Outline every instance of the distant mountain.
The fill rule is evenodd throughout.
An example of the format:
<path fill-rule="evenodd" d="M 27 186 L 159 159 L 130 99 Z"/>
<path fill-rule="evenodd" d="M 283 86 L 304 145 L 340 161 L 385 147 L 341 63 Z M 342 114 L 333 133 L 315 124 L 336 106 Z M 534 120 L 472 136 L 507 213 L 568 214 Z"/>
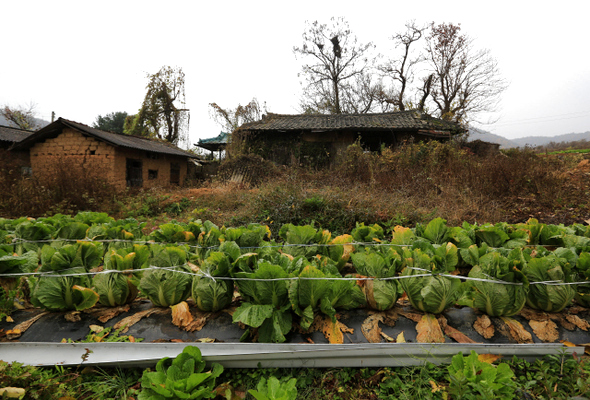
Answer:
<path fill-rule="evenodd" d="M 500 144 L 500 148 L 504 149 L 509 148 L 518 147 L 519 145 L 513 141 L 510 140 L 499 135 L 493 134 L 489 132 L 480 129 L 474 128 L 469 128 L 469 132 L 468 141 L 481 140 L 487 142 Z"/>
<path fill-rule="evenodd" d="M 554 136 L 549 137 L 541 136 L 532 136 L 515 139 L 511 140 L 515 143 L 520 147 L 523 147 L 528 145 L 533 147 L 538 146 L 549 144 L 551 142 L 559 143 L 562 142 L 570 142 L 584 140 L 590 141 L 590 131 L 587 131 L 583 133 L 573 133 Z"/>
<path fill-rule="evenodd" d="M 529 146 L 533 147 L 545 145 L 553 142 L 557 143 L 564 142 L 570 142 L 584 140 L 590 141 L 590 131 L 582 133 L 573 133 L 547 137 L 548 136 L 531 136 L 509 140 L 501 136 L 476 128 L 469 128 L 469 134 L 468 141 L 480 140 L 492 143 L 499 143 L 503 149 Z"/>

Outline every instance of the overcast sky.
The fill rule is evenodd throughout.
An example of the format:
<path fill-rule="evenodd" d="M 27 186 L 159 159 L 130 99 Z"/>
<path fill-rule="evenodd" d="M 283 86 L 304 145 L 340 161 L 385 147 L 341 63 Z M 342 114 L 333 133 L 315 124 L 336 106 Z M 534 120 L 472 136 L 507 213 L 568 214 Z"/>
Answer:
<path fill-rule="evenodd" d="M 306 1 L 285 2 L 269 1 L 97 1 L 2 1 L 0 8 L 0 35 L 2 42 L 0 72 L 0 105 L 36 105 L 40 117 L 49 121 L 53 110 L 60 117 L 91 125 L 97 116 L 117 111 L 136 113 L 145 96 L 146 74 L 154 74 L 164 65 L 182 68 L 186 76 L 187 107 L 191 109 L 190 142 L 218 135 L 221 129 L 210 117 L 208 103 L 215 102 L 225 109 L 247 104 L 254 96 L 273 113 L 296 114 L 301 90 L 298 75 L 302 64 L 293 54 L 293 46 L 301 45 L 305 21 L 329 22 L 331 17 L 344 17 L 361 42 L 373 42 L 380 53 L 387 55 L 392 49 L 391 35 L 402 30 L 406 21 L 460 23 L 463 33 L 474 39 L 475 48 L 488 48 L 498 61 L 502 76 L 510 83 L 503 95 L 496 123 L 480 127 L 508 138 L 538 135 L 546 136 L 590 131 L 590 61 L 587 1 L 542 2 L 517 0 L 488 2 L 462 1 Z"/>

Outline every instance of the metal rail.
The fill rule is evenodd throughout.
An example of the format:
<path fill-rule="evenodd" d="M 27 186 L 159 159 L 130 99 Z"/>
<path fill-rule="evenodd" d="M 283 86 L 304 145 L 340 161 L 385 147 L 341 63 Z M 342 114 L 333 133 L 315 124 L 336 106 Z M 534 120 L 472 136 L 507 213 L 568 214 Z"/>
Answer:
<path fill-rule="evenodd" d="M 436 364 L 450 363 L 451 357 L 460 352 L 467 355 L 472 349 L 481 354 L 494 354 L 509 358 L 513 356 L 530 361 L 550 354 L 555 355 L 579 353 L 583 355 L 584 347 L 566 347 L 561 344 L 491 344 L 487 343 L 469 344 L 451 343 L 435 344 L 413 343 L 397 343 L 334 344 L 270 344 L 248 343 L 53 343 L 30 342 L 32 343 L 0 343 L 0 360 L 38 366 L 52 366 L 56 365 L 73 366 L 132 367 L 152 367 L 163 357 L 176 357 L 187 346 L 195 346 L 200 348 L 204 360 L 209 363 L 216 362 L 221 364 L 226 368 L 322 368 L 345 367 L 389 367 L 418 366 L 428 362 Z"/>

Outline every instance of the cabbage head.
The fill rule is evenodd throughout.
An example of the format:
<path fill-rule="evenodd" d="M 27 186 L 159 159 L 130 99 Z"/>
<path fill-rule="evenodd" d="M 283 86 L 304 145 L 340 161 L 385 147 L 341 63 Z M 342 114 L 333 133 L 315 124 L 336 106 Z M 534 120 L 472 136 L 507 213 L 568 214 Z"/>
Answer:
<path fill-rule="evenodd" d="M 156 267 L 165 268 L 175 268 L 173 269 L 162 269 L 148 270 L 144 272 L 139 285 L 140 291 L 150 299 L 155 306 L 166 307 L 175 305 L 186 300 L 189 296 L 191 291 L 192 277 L 192 272 L 186 263 L 186 253 L 182 248 L 174 246 L 165 247 L 164 245 L 153 244 L 149 247 L 152 251 L 151 265 Z"/>
<path fill-rule="evenodd" d="M 126 304 L 134 300 L 138 293 L 137 285 L 139 284 L 139 273 L 124 273 L 115 272 L 113 273 L 104 273 L 95 275 L 93 279 L 94 286 L 100 297 L 99 302 L 104 305 L 112 307 Z M 145 245 L 134 244 L 132 247 L 113 250 L 105 257 L 105 270 L 128 271 L 139 270 L 147 265 L 150 254 L 149 248 Z"/>
<path fill-rule="evenodd" d="M 498 317 L 515 315 L 524 307 L 529 289 L 529 283 L 527 277 L 517 268 L 521 265 L 514 259 L 510 259 L 494 252 L 486 254 L 479 259 L 479 264 L 473 267 L 469 273 L 469 277 L 488 280 L 489 281 L 475 281 L 469 280 L 465 284 L 469 289 L 464 293 L 464 297 L 468 298 L 471 304 L 466 304 L 483 312 L 490 316 Z M 501 282 L 513 283 L 518 285 L 505 284 Z M 495 279 L 500 282 L 488 282 Z M 521 251 L 517 248 L 516 252 Z"/>
<path fill-rule="evenodd" d="M 575 287 L 571 285 L 531 284 L 527 299 L 527 305 L 533 308 L 547 312 L 557 313 L 561 311 L 571 303 L 576 293 Z M 556 281 L 559 283 L 564 283 L 571 282 L 571 277 L 567 268 L 563 268 L 558 257 L 552 254 L 543 257 L 531 258 L 523 269 L 523 272 L 530 282 L 537 282 Z"/>
<path fill-rule="evenodd" d="M 575 299 L 577 303 L 584 307 L 590 307 L 590 252 L 581 252 L 577 260 L 576 270 L 581 277 L 589 283 L 587 284 L 577 285 L 577 290 L 576 294 Z"/>
<path fill-rule="evenodd" d="M 361 287 L 368 305 L 373 309 L 382 311 L 392 308 L 395 304 L 402 292 L 396 280 L 383 280 L 379 278 L 390 278 L 396 276 L 398 267 L 402 265 L 402 258 L 398 253 L 388 248 L 385 254 L 375 251 L 366 251 L 352 254 L 353 265 L 359 275 L 376 278 L 372 280 L 361 281 Z"/>
<path fill-rule="evenodd" d="M 437 254 L 431 255 L 420 249 L 408 250 L 404 251 L 407 265 L 402 272 L 402 277 L 399 281 L 402 288 L 406 293 L 412 306 L 418 310 L 428 313 L 439 314 L 456 302 L 461 292 L 461 284 L 459 279 L 438 275 L 437 272 L 446 273 L 458 263 L 457 247 L 448 242 L 447 246 L 441 246 L 435 250 Z M 415 276 L 424 274 L 428 276 Z"/>
<path fill-rule="evenodd" d="M 215 312 L 224 309 L 231 303 L 233 295 L 233 282 L 229 279 L 212 279 L 211 277 L 228 277 L 230 266 L 230 261 L 228 255 L 222 252 L 211 252 L 200 269 L 211 276 L 198 275 L 193 278 L 191 292 L 198 308 L 203 311 L 208 312 Z M 223 242 L 226 243 L 234 243 L 232 242 Z"/>

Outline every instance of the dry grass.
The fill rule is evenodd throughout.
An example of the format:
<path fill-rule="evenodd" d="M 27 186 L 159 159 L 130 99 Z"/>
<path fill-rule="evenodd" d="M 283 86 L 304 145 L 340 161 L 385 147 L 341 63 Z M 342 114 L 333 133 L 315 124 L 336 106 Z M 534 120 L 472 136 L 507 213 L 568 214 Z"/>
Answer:
<path fill-rule="evenodd" d="M 327 169 L 294 168 L 278 167 L 256 157 L 230 161 L 223 166 L 218 179 L 195 188 L 149 190 L 116 195 L 99 179 L 82 170 L 74 177 L 67 165 L 60 166 L 54 182 L 40 182 L 12 173 L 13 169 L 5 167 L 0 175 L 0 185 L 11 188 L 0 193 L 0 213 L 8 217 L 45 215 L 58 212 L 71 213 L 81 210 L 105 211 L 118 218 L 131 217 L 158 222 L 196 218 L 211 221 L 219 225 L 233 226 L 256 222 L 268 224 L 275 233 L 285 223 L 304 224 L 315 223 L 336 233 L 348 232 L 359 222 L 380 224 L 389 227 L 399 224 L 410 226 L 438 217 L 446 218 L 450 224 L 496 222 L 522 222 L 533 216 L 542 222 L 572 224 L 590 219 L 590 172 L 578 166 L 581 156 L 547 157 L 528 150 L 515 150 L 483 158 L 473 155 L 454 144 L 433 143 L 408 144 L 395 149 L 385 149 L 378 155 L 364 152 L 359 146 L 350 146 L 337 165 Z M 252 184 L 231 182 L 236 175 L 246 176 Z"/>

